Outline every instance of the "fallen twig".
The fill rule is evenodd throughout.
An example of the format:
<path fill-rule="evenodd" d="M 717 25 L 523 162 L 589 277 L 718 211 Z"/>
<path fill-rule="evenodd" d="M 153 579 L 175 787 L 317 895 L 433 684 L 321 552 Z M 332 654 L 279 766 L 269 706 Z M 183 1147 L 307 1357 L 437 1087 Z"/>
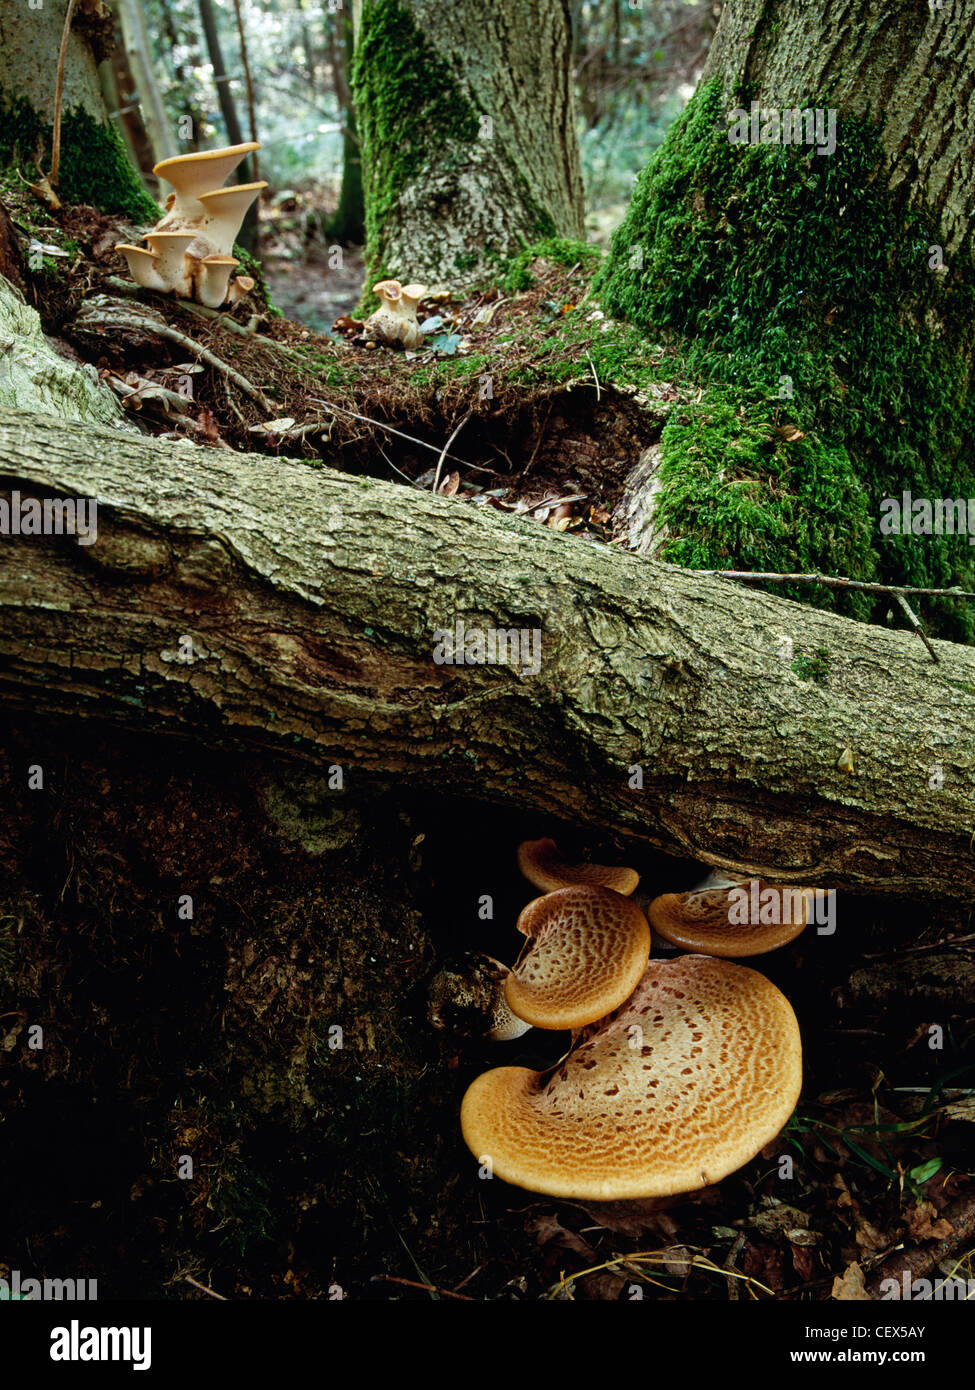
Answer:
<path fill-rule="evenodd" d="M 66 12 L 59 53 L 53 119 L 51 168 L 48 177 L 48 182 L 52 188 L 56 187 L 59 174 L 61 135 L 61 122 L 66 54 L 76 0 L 69 0 Z"/>
<path fill-rule="evenodd" d="M 435 453 L 440 453 L 442 458 L 448 458 L 472 470 L 486 473 L 492 476 L 497 476 L 497 471 L 483 466 L 474 465 L 447 452 L 438 450 L 436 446 L 411 436 L 384 423 L 362 415 L 319 398 L 308 397 L 309 401 L 323 406 L 328 409 L 377 427 Z"/>
<path fill-rule="evenodd" d="M 90 301 L 81 307 L 76 321 L 82 324 L 97 323 L 106 326 L 129 327 L 157 335 L 177 343 L 193 352 L 200 359 L 229 379 L 271 416 L 275 415 L 277 409 L 261 390 L 217 355 L 182 331 L 172 327 L 156 315 L 126 309 L 103 313 L 95 301 Z"/>
<path fill-rule="evenodd" d="M 375 1282 L 389 1282 L 417 1289 L 460 1301 L 476 1301 L 469 1296 L 461 1294 L 429 1284 L 389 1275 L 373 1276 Z"/>
<path fill-rule="evenodd" d="M 443 465 L 449 449 L 471 416 L 469 411 L 460 421 L 452 432 L 439 456 L 431 490 L 436 493 L 439 486 Z"/>
<path fill-rule="evenodd" d="M 975 598 L 975 591 L 966 591 L 957 586 L 949 588 L 933 588 L 886 584 L 852 580 L 845 577 L 828 576 L 816 573 L 807 574 L 766 572 L 748 572 L 712 569 L 692 571 L 698 574 L 742 581 L 781 583 L 811 583 L 839 589 L 850 589 L 887 595 L 905 594 Z"/>

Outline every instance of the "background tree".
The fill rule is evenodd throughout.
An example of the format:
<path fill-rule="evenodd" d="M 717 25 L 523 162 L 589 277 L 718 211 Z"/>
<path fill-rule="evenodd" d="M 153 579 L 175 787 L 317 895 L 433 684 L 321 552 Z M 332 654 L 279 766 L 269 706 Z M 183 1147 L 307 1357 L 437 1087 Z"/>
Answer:
<path fill-rule="evenodd" d="M 58 187 L 63 201 L 94 204 L 107 210 L 124 212 L 136 221 L 158 216 L 127 156 L 123 142 L 110 122 L 97 67 L 107 56 L 111 42 L 111 18 L 102 0 L 82 0 L 76 11 L 66 54 Z M 30 9 L 26 4 L 4 6 L 0 18 L 0 168 L 16 166 L 26 175 L 49 167 L 58 59 L 68 0 L 47 0 L 41 9 Z"/>
<path fill-rule="evenodd" d="M 583 226 L 582 187 L 574 121 L 568 10 L 565 0 L 512 0 L 502 7 L 466 0 L 447 6 L 428 0 L 364 0 L 357 8 L 353 85 L 363 157 L 368 266 L 371 279 L 387 274 L 455 285 L 475 278 L 500 258 L 547 236 L 580 237 Z"/>
<path fill-rule="evenodd" d="M 671 421 L 664 433 L 656 507 L 669 533 L 666 555 L 682 563 L 766 569 L 820 569 L 917 584 L 972 584 L 974 552 L 963 536 L 880 536 L 876 527 L 880 499 L 907 490 L 927 498 L 975 496 L 970 439 L 975 418 L 970 387 L 975 344 L 972 181 L 975 156 L 975 11 L 955 4 L 888 7 L 875 0 L 852 7 L 837 0 L 819 6 L 740 0 L 725 7 L 700 88 L 642 175 L 598 288 L 607 307 L 655 336 L 670 331 L 684 338 L 688 358 L 710 385 L 700 405 Z M 798 107 L 837 111 L 836 153 L 775 143 L 771 117 L 758 115 L 758 143 L 732 144 L 728 113 L 753 107 L 760 113 Z M 950 618 L 940 610 L 949 632 L 972 634 L 971 609 Z M 769 443 L 769 423 L 780 432 L 779 443 Z"/>

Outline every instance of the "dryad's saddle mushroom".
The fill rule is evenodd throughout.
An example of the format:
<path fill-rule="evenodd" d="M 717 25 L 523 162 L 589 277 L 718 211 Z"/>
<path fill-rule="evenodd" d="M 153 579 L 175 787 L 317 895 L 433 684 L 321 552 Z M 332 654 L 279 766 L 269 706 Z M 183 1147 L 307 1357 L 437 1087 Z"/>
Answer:
<path fill-rule="evenodd" d="M 571 865 L 560 856 L 555 840 L 543 838 L 538 840 L 522 842 L 518 850 L 519 869 L 529 881 L 544 892 L 553 891 L 576 884 L 608 888 L 629 897 L 639 882 L 639 875 L 632 869 L 587 863 Z"/>
<path fill-rule="evenodd" d="M 783 1127 L 796 1104 L 802 1080 L 799 1030 L 789 1001 L 758 972 L 709 957 L 687 956 L 670 962 L 652 961 L 632 997 L 613 1014 L 583 1032 L 568 1057 L 546 1074 L 515 1067 L 495 1068 L 476 1079 L 463 1098 L 461 1120 L 464 1139 L 479 1161 L 490 1160 L 494 1176 L 529 1190 L 562 1198 L 602 1200 L 660 1197 L 692 1191 L 720 1180 L 754 1157 Z"/>
<path fill-rule="evenodd" d="M 790 942 L 800 935 L 810 920 L 813 904 L 813 890 L 772 885 L 759 880 L 732 878 L 715 873 L 690 892 L 663 895 L 651 901 L 648 911 L 651 925 L 666 941 L 685 950 L 725 958 L 736 958 L 764 954 Z"/>
<path fill-rule="evenodd" d="M 513 1014 L 543 1029 L 579 1029 L 607 1015 L 631 995 L 645 971 L 650 951 L 650 930 L 642 910 L 628 898 L 606 888 L 577 885 L 534 899 L 520 914 L 517 927 L 529 940 L 506 981 L 505 994 Z"/>
<path fill-rule="evenodd" d="M 255 285 L 252 278 L 241 275 L 231 282 L 230 276 L 239 262 L 233 255 L 234 243 L 248 208 L 267 184 L 262 182 L 220 187 L 246 154 L 259 148 L 256 142 L 166 159 L 155 166 L 153 173 L 172 184 L 175 191 L 167 199 L 167 211 L 146 237 L 148 248 L 120 243 L 114 248 L 125 257 L 131 276 L 145 288 L 173 292 L 182 297 L 194 298 L 211 309 L 239 299 Z"/>

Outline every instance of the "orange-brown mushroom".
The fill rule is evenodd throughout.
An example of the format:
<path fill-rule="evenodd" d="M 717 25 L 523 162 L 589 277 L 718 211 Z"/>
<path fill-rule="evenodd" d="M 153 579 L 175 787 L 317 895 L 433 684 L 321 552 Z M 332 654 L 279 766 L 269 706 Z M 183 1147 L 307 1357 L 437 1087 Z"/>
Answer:
<path fill-rule="evenodd" d="M 769 981 L 753 970 L 709 957 L 687 956 L 670 961 L 652 961 L 633 996 L 614 1013 L 585 1031 L 566 1059 L 544 1074 L 517 1067 L 496 1068 L 475 1079 L 463 1099 L 461 1117 L 464 1140 L 480 1162 L 489 1161 L 494 1175 L 516 1186 L 557 1197 L 590 1201 L 660 1197 L 692 1191 L 721 1180 L 750 1160 L 777 1135 L 793 1111 L 801 1085 L 801 1046 L 796 1018 L 787 1000 Z"/>
<path fill-rule="evenodd" d="M 505 984 L 505 996 L 514 1014 L 537 1027 L 548 1029 L 579 1029 L 607 1015 L 630 996 L 644 973 L 650 952 L 650 930 L 642 910 L 628 898 L 607 888 L 576 885 L 535 898 L 521 913 L 516 926 L 529 939 Z"/>
<path fill-rule="evenodd" d="M 656 932 L 668 942 L 685 950 L 725 958 L 747 957 L 767 953 L 790 942 L 799 936 L 809 922 L 813 906 L 813 890 L 773 885 L 754 879 L 740 879 L 714 874 L 691 892 L 658 896 L 650 904 L 648 910 L 650 922 Z"/>
<path fill-rule="evenodd" d="M 523 875 L 535 886 L 547 892 L 578 884 L 609 888 L 628 897 L 639 884 L 639 876 L 633 869 L 592 864 L 570 864 L 561 857 L 554 839 L 544 838 L 538 840 L 522 842 L 518 850 L 518 864 Z"/>

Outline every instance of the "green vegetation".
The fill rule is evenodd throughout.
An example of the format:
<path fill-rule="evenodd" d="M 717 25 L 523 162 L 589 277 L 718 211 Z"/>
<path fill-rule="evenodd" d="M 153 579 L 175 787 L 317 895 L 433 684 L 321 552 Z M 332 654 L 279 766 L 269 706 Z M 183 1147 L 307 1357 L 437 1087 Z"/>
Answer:
<path fill-rule="evenodd" d="M 820 685 L 825 685 L 829 674 L 830 656 L 828 649 L 824 648 L 818 648 L 812 658 L 802 655 L 797 655 L 791 664 L 791 669 L 801 680 L 814 682 Z"/>
<path fill-rule="evenodd" d="M 529 289 L 532 283 L 531 268 L 533 262 L 538 259 L 572 267 L 579 263 L 586 272 L 594 272 L 602 259 L 602 253 L 598 247 L 576 240 L 560 238 L 551 238 L 529 246 L 505 263 L 498 285 L 503 293 L 509 294 Z"/>
<path fill-rule="evenodd" d="M 662 501 L 675 535 L 667 558 L 708 567 L 748 566 L 761 554 L 764 568 L 789 570 L 811 564 L 860 578 L 938 587 L 975 582 L 973 554 L 964 537 L 929 537 L 922 546 L 893 536 L 868 544 L 882 498 L 908 489 L 927 497 L 975 496 L 975 468 L 962 447 L 975 428 L 975 401 L 969 391 L 975 322 L 975 269 L 961 255 L 938 270 L 938 233 L 875 180 L 877 132 L 866 122 L 840 117 L 837 151 L 827 158 L 806 147 L 731 145 L 718 84 L 700 89 L 644 172 L 594 290 L 608 310 L 653 335 L 678 340 L 687 371 L 710 384 L 695 423 L 701 436 L 694 448 L 677 421 L 666 433 L 666 484 Z M 975 613 L 939 599 L 929 606 L 946 636 L 975 637 Z M 765 498 L 747 484 L 735 494 L 701 472 L 718 468 L 731 432 L 737 440 L 731 480 L 768 479 Z M 775 409 L 778 425 L 793 424 L 800 442 L 773 450 L 779 460 L 769 469 L 769 437 L 751 426 Z M 741 423 L 731 422 L 734 401 Z"/>
<path fill-rule="evenodd" d="M 160 210 L 145 191 L 137 174 L 132 168 L 123 144 L 113 127 L 101 124 L 80 107 L 64 113 L 62 124 L 62 147 L 58 192 L 65 203 L 93 205 L 105 211 L 120 213 L 136 223 L 156 222 Z M 10 101 L 0 90 L 0 168 L 16 168 L 29 180 L 36 178 L 41 164 L 46 172 L 50 164 L 51 128 L 22 97 Z"/>

